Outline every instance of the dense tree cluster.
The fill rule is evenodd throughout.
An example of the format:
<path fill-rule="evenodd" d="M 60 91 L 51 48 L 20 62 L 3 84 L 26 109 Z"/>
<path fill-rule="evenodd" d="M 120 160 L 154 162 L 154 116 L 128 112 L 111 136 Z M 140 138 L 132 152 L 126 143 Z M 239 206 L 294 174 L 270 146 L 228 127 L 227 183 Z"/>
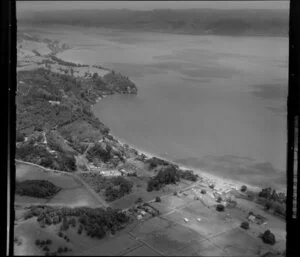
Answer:
<path fill-rule="evenodd" d="M 114 150 L 112 146 L 114 144 L 112 143 L 108 143 L 100 142 L 102 143 L 97 143 L 92 147 L 89 149 L 86 155 L 87 159 L 91 162 L 95 162 L 97 163 L 99 161 L 105 163 L 110 163 L 113 167 L 117 166 L 120 162 L 124 162 L 125 160 L 124 156 L 125 154 L 124 149 Z"/>
<path fill-rule="evenodd" d="M 56 157 L 47 150 L 45 146 L 36 144 L 32 141 L 21 145 L 16 148 L 16 158 L 21 160 L 38 164 L 51 169 L 67 171 L 73 172 L 72 171 L 76 170 L 76 161 L 74 155 L 67 153 L 61 153 Z"/>
<path fill-rule="evenodd" d="M 241 190 L 240 188 L 241 192 L 246 192 L 247 191 L 247 187 L 248 186 L 245 185 L 241 186 Z"/>
<path fill-rule="evenodd" d="M 240 226 L 242 228 L 246 230 L 250 229 L 249 228 L 249 222 L 245 221 L 243 221 Z"/>
<path fill-rule="evenodd" d="M 24 92 L 16 98 L 17 108 L 17 128 L 21 129 L 33 126 L 34 127 L 38 126 L 51 128 L 54 127 L 60 127 L 71 123 L 79 119 L 83 119 L 88 123 L 101 130 L 104 126 L 92 114 L 89 110 L 90 109 L 89 104 L 82 97 L 81 93 L 85 91 L 87 86 L 91 86 L 90 91 L 94 91 L 93 86 L 85 83 L 81 79 L 68 75 L 56 73 L 40 68 L 40 69 L 29 71 L 22 71 L 18 72 L 18 77 L 25 83 L 18 85 L 18 91 Z M 61 104 L 52 104 L 48 102 L 51 101 L 59 101 Z"/>
<path fill-rule="evenodd" d="M 266 198 L 268 200 L 276 201 L 282 203 L 284 203 L 286 200 L 286 195 L 284 193 L 280 192 L 276 192 L 276 190 L 271 188 L 272 187 L 267 187 L 269 188 L 265 188 L 260 192 L 259 193 L 258 197 Z"/>
<path fill-rule="evenodd" d="M 156 157 L 153 157 L 145 161 L 145 163 L 149 164 L 149 169 L 153 169 L 159 166 L 166 166 L 171 165 L 171 163 L 167 161 Z M 177 167 L 178 169 L 178 165 L 174 165 Z"/>
<path fill-rule="evenodd" d="M 110 88 L 112 90 L 121 93 L 126 93 L 130 91 L 131 93 L 135 93 L 137 92 L 137 88 L 135 84 L 131 81 L 130 81 L 128 77 L 122 75 L 113 71 L 109 73 L 105 75 L 104 74 L 103 80 Z"/>
<path fill-rule="evenodd" d="M 270 188 L 265 188 L 257 195 L 262 199 L 259 199 L 260 203 L 262 203 L 265 207 L 266 210 L 273 210 L 274 214 L 278 214 L 280 216 L 285 217 L 286 213 L 286 196 L 284 193 L 280 192 L 276 192 L 276 190 L 269 187 Z M 263 199 L 263 201 L 260 200 Z"/>
<path fill-rule="evenodd" d="M 178 169 L 176 165 L 169 165 L 165 167 L 160 169 L 157 175 L 153 177 L 148 181 L 147 190 L 148 191 L 158 190 L 162 188 L 164 186 L 168 184 L 175 184 L 181 180 L 182 179 L 194 181 L 196 181 L 198 177 L 197 175 L 193 174 L 193 172 L 189 170 L 185 171 Z"/>
<path fill-rule="evenodd" d="M 62 223 L 61 228 L 62 231 L 67 230 L 71 227 L 77 228 L 78 224 L 81 230 L 81 234 L 84 230 L 88 236 L 92 237 L 101 238 L 105 236 L 109 232 L 114 232 L 121 229 L 128 223 L 130 219 L 125 213 L 115 209 L 109 208 L 105 210 L 101 208 L 78 207 L 74 208 L 62 207 L 54 207 L 42 205 L 37 206 L 31 206 L 25 218 L 37 217 L 37 221 L 41 223 L 46 225 L 57 224 Z M 61 237 L 65 237 L 61 231 Z"/>
<path fill-rule="evenodd" d="M 195 182 L 197 181 L 199 176 L 196 174 L 194 174 L 192 170 L 178 170 L 180 177 L 180 178 L 191 181 Z"/>
<path fill-rule="evenodd" d="M 112 148 L 109 144 L 97 143 L 94 146 L 89 149 L 86 155 L 87 159 L 92 162 L 94 159 L 95 158 L 99 159 L 103 162 L 105 163 L 109 161 L 110 160 L 112 156 L 111 155 Z"/>
<path fill-rule="evenodd" d="M 49 181 L 45 180 L 25 180 L 23 181 L 17 181 L 16 184 L 16 188 L 15 190 L 16 194 L 34 197 L 43 198 L 49 198 L 57 194 L 61 189 L 62 188 L 58 187 Z"/>
<path fill-rule="evenodd" d="M 132 189 L 133 185 L 134 184 L 130 181 L 124 178 L 125 177 L 117 176 L 119 177 L 112 178 L 109 185 L 106 187 L 105 192 L 106 200 L 109 201 L 113 201 L 122 197 L 125 195 L 130 193 Z"/>
<path fill-rule="evenodd" d="M 225 206 L 222 204 L 217 204 L 216 209 L 217 211 L 221 212 L 225 210 Z"/>
<path fill-rule="evenodd" d="M 171 166 L 167 166 L 165 169 L 161 169 L 156 176 L 152 177 L 148 182 L 147 189 L 147 191 L 159 190 L 164 186 L 168 184 L 175 184 L 180 181 L 180 177 L 178 172 L 177 169 Z"/>
<path fill-rule="evenodd" d="M 268 244 L 273 245 L 276 243 L 275 235 L 269 230 L 266 230 L 261 236 L 262 239 L 264 243 Z"/>

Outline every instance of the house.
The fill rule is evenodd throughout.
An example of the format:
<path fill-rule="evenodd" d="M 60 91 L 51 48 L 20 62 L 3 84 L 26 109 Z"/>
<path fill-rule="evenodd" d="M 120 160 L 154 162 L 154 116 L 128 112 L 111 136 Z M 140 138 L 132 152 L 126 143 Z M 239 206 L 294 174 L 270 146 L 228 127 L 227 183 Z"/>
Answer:
<path fill-rule="evenodd" d="M 189 219 L 188 218 L 184 218 L 185 223 L 186 222 L 189 222 Z"/>
<path fill-rule="evenodd" d="M 142 217 L 143 216 L 147 215 L 146 214 L 146 213 L 143 209 L 141 212 Z"/>
<path fill-rule="evenodd" d="M 141 215 L 137 215 L 137 219 L 140 220 L 142 219 L 142 216 Z"/>
<path fill-rule="evenodd" d="M 53 101 L 49 100 L 48 102 L 52 105 L 60 105 L 60 101 Z"/>
<path fill-rule="evenodd" d="M 249 221 L 254 222 L 256 218 L 254 215 L 249 215 L 248 218 Z"/>
<path fill-rule="evenodd" d="M 200 222 L 201 220 L 201 218 L 196 218 L 198 219 L 196 220 Z"/>

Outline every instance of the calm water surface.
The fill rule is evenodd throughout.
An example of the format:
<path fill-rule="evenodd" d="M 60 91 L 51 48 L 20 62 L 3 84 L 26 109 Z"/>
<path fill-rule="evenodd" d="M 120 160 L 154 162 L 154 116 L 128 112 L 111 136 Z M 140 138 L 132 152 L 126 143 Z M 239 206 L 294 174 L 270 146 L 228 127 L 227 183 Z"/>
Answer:
<path fill-rule="evenodd" d="M 171 35 L 155 33 L 113 32 L 95 29 L 75 28 L 49 28 L 43 33 L 65 41 L 74 47 L 58 56 L 70 61 L 104 65 L 129 76 L 138 86 L 138 96 L 113 96 L 105 98 L 94 106 L 95 114 L 121 139 L 139 148 L 191 167 L 203 169 L 228 178 L 243 180 L 256 185 L 285 187 L 286 146 L 286 111 L 288 44 L 287 38 Z"/>

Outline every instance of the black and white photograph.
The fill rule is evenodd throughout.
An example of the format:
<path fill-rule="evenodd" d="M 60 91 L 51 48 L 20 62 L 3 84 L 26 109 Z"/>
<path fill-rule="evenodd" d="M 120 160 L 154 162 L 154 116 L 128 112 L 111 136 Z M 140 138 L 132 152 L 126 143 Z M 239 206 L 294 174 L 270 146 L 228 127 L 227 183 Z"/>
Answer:
<path fill-rule="evenodd" d="M 286 257 L 287 234 L 287 105 L 289 78 L 289 23 L 290 1 L 16 1 L 16 8 L 16 84 L 15 157 L 15 175 L 13 203 L 13 254 L 21 256 L 215 256 Z"/>

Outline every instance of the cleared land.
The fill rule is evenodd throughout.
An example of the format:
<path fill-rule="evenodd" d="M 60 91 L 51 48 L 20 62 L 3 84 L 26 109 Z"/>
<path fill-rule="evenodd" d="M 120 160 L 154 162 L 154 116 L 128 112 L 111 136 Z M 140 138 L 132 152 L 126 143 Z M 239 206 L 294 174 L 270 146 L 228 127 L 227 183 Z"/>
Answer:
<path fill-rule="evenodd" d="M 84 186 L 74 179 L 73 174 L 68 175 L 63 173 L 56 172 L 56 173 L 31 165 L 23 164 L 16 164 L 16 181 L 29 180 L 37 180 L 35 179 L 47 180 L 51 182 L 58 187 L 63 188 L 55 196 L 50 199 L 42 199 L 33 197 L 21 196 L 16 195 L 16 204 L 20 204 L 24 205 L 32 203 L 44 203 L 53 205 L 76 206 L 94 206 L 101 207 L 102 205 Z"/>

